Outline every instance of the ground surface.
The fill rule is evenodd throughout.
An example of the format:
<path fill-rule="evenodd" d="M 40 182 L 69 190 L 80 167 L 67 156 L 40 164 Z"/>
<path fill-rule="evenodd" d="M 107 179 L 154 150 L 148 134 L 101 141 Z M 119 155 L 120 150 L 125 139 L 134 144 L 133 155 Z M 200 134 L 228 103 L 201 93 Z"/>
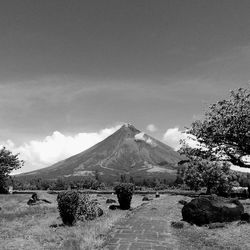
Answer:
<path fill-rule="evenodd" d="M 31 195 L 29 194 L 7 195 L 0 195 L 0 207 L 2 208 L 0 211 L 0 250 L 52 250 L 56 249 L 69 250 L 92 249 L 100 248 L 104 241 L 107 234 L 113 225 L 121 219 L 126 217 L 131 211 L 109 211 L 108 206 L 105 202 L 107 198 L 116 199 L 116 196 L 108 195 L 92 195 L 92 199 L 97 199 L 104 211 L 104 215 L 92 221 L 82 222 L 78 222 L 74 227 L 65 227 L 61 226 L 55 227 L 51 227 L 51 225 L 59 225 L 62 223 L 57 209 L 56 195 L 50 195 L 45 192 L 39 192 L 39 197 L 52 201 L 52 204 L 44 204 L 32 206 L 28 206 L 27 202 Z M 142 197 L 137 195 L 132 198 L 132 207 L 138 207 L 142 202 Z"/>
<path fill-rule="evenodd" d="M 225 228 L 215 229 L 209 229 L 206 227 L 202 227 L 192 226 L 186 223 L 183 229 L 176 229 L 171 226 L 171 222 L 181 220 L 181 211 L 182 205 L 178 204 L 178 200 L 183 199 L 183 196 L 177 196 L 163 195 L 159 200 L 155 199 L 151 202 L 133 214 L 130 218 L 115 226 L 111 233 L 103 249 L 112 249 L 119 250 L 126 249 L 130 250 L 149 249 L 223 249 L 250 249 L 250 224 L 238 225 L 238 222 L 228 223 Z M 245 209 L 249 212 L 249 199 L 248 201 L 244 201 L 245 205 Z"/>
<path fill-rule="evenodd" d="M 171 227 L 171 222 L 181 220 L 181 210 L 183 206 L 177 202 L 181 199 L 190 200 L 192 199 L 179 195 L 163 195 L 159 198 L 155 198 L 151 195 L 153 199 L 141 207 L 142 201 L 142 195 L 134 195 L 132 201 L 132 207 L 137 209 L 130 211 L 109 211 L 108 206 L 105 202 L 107 198 L 116 198 L 115 196 L 109 195 L 93 195 L 92 198 L 97 199 L 104 210 L 104 215 L 96 220 L 85 222 L 80 222 L 72 227 L 49 227 L 52 225 L 58 225 L 62 223 L 58 213 L 56 199 L 56 195 L 50 195 L 43 191 L 39 196 L 48 200 L 52 201 L 52 204 L 44 204 L 30 207 L 26 204 L 31 195 L 30 194 L 6 195 L 0 195 L 0 241 L 0 250 L 49 250 L 60 249 L 64 250 L 99 249 L 190 249 L 250 249 L 250 224 L 238 225 L 238 222 L 228 223 L 225 228 L 219 229 L 209 229 L 205 227 L 190 226 L 187 223 L 183 229 L 178 229 Z M 246 211 L 250 213 L 250 199 L 243 202 Z"/>

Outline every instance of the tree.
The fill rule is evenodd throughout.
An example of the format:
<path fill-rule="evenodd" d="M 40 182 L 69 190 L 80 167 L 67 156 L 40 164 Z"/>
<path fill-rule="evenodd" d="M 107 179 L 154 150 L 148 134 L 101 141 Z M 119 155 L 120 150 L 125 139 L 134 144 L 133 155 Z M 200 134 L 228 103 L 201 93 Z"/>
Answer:
<path fill-rule="evenodd" d="M 237 176 L 233 174 L 230 170 L 230 165 L 226 162 L 220 162 L 204 160 L 197 161 L 193 161 L 189 163 L 186 169 L 184 176 L 184 180 L 185 184 L 189 186 L 191 189 L 196 191 L 203 187 L 207 188 L 207 194 L 214 193 L 220 195 L 227 195 L 231 190 L 233 186 L 237 179 Z"/>
<path fill-rule="evenodd" d="M 243 159 L 246 156 L 250 155 L 250 90 L 241 88 L 235 91 L 231 91 L 230 96 L 228 99 L 223 100 L 211 105 L 206 113 L 203 121 L 199 120 L 192 123 L 191 128 L 186 132 L 196 138 L 201 147 L 193 149 L 184 147 L 179 152 L 191 154 L 195 157 L 200 157 L 204 159 L 215 160 L 225 160 L 230 162 L 235 165 L 242 167 L 249 167 Z"/>
<path fill-rule="evenodd" d="M 8 191 L 7 186 L 7 182 L 9 178 L 10 173 L 14 170 L 18 169 L 22 167 L 24 163 L 24 161 L 18 159 L 18 154 L 15 155 L 4 147 L 1 149 L 0 150 L 0 193 L 7 193 Z"/>

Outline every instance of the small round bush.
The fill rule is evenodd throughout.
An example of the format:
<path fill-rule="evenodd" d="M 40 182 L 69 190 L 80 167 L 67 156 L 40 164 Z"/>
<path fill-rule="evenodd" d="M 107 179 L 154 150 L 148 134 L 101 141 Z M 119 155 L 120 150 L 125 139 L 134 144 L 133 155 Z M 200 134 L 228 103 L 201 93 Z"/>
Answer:
<path fill-rule="evenodd" d="M 125 210 L 130 209 L 130 208 L 132 197 L 134 190 L 134 185 L 131 183 L 121 183 L 117 185 L 116 185 L 114 189 L 118 199 L 120 206 L 120 208 Z"/>
<path fill-rule="evenodd" d="M 65 225 L 71 226 L 75 224 L 77 218 L 77 214 L 79 202 L 79 193 L 75 191 L 68 191 L 64 192 L 60 192 L 57 197 L 58 207 L 60 215 L 62 220 Z"/>
<path fill-rule="evenodd" d="M 79 197 L 79 204 L 77 212 L 77 219 L 82 220 L 80 221 L 88 220 L 92 220 L 102 215 L 103 213 L 102 209 L 98 206 L 97 202 L 90 200 L 90 198 L 88 194 L 81 194 Z"/>

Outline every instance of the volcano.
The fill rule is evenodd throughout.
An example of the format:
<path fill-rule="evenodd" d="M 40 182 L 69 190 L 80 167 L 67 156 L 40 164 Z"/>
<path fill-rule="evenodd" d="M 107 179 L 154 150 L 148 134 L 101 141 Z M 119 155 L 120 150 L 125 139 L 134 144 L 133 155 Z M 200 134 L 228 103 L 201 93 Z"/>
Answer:
<path fill-rule="evenodd" d="M 102 141 L 88 149 L 78 154 L 57 163 L 49 167 L 23 174 L 27 176 L 37 176 L 48 179 L 54 179 L 60 177 L 83 176 L 90 175 L 95 176 L 97 172 L 103 181 L 112 180 L 118 180 L 121 175 L 131 176 L 136 179 L 149 178 L 157 177 L 170 179 L 174 180 L 176 176 L 177 164 L 182 158 L 181 156 L 170 147 L 139 130 L 130 124 L 125 124 L 114 133 Z"/>

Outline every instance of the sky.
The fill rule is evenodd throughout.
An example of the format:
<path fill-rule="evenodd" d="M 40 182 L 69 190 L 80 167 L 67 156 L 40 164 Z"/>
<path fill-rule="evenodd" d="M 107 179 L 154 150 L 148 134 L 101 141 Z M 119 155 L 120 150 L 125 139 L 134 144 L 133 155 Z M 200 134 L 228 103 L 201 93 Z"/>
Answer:
<path fill-rule="evenodd" d="M 189 127 L 194 120 L 201 119 L 208 105 L 228 96 L 230 90 L 242 87 L 249 87 L 250 77 L 250 2 L 246 0 L 237 1 L 233 0 L 186 0 L 80 0 L 42 0 L 2 0 L 0 6 L 0 143 L 20 155 L 26 162 L 21 171 L 25 172 L 47 166 L 84 150 L 114 132 L 125 121 L 177 149 L 182 129 Z"/>

